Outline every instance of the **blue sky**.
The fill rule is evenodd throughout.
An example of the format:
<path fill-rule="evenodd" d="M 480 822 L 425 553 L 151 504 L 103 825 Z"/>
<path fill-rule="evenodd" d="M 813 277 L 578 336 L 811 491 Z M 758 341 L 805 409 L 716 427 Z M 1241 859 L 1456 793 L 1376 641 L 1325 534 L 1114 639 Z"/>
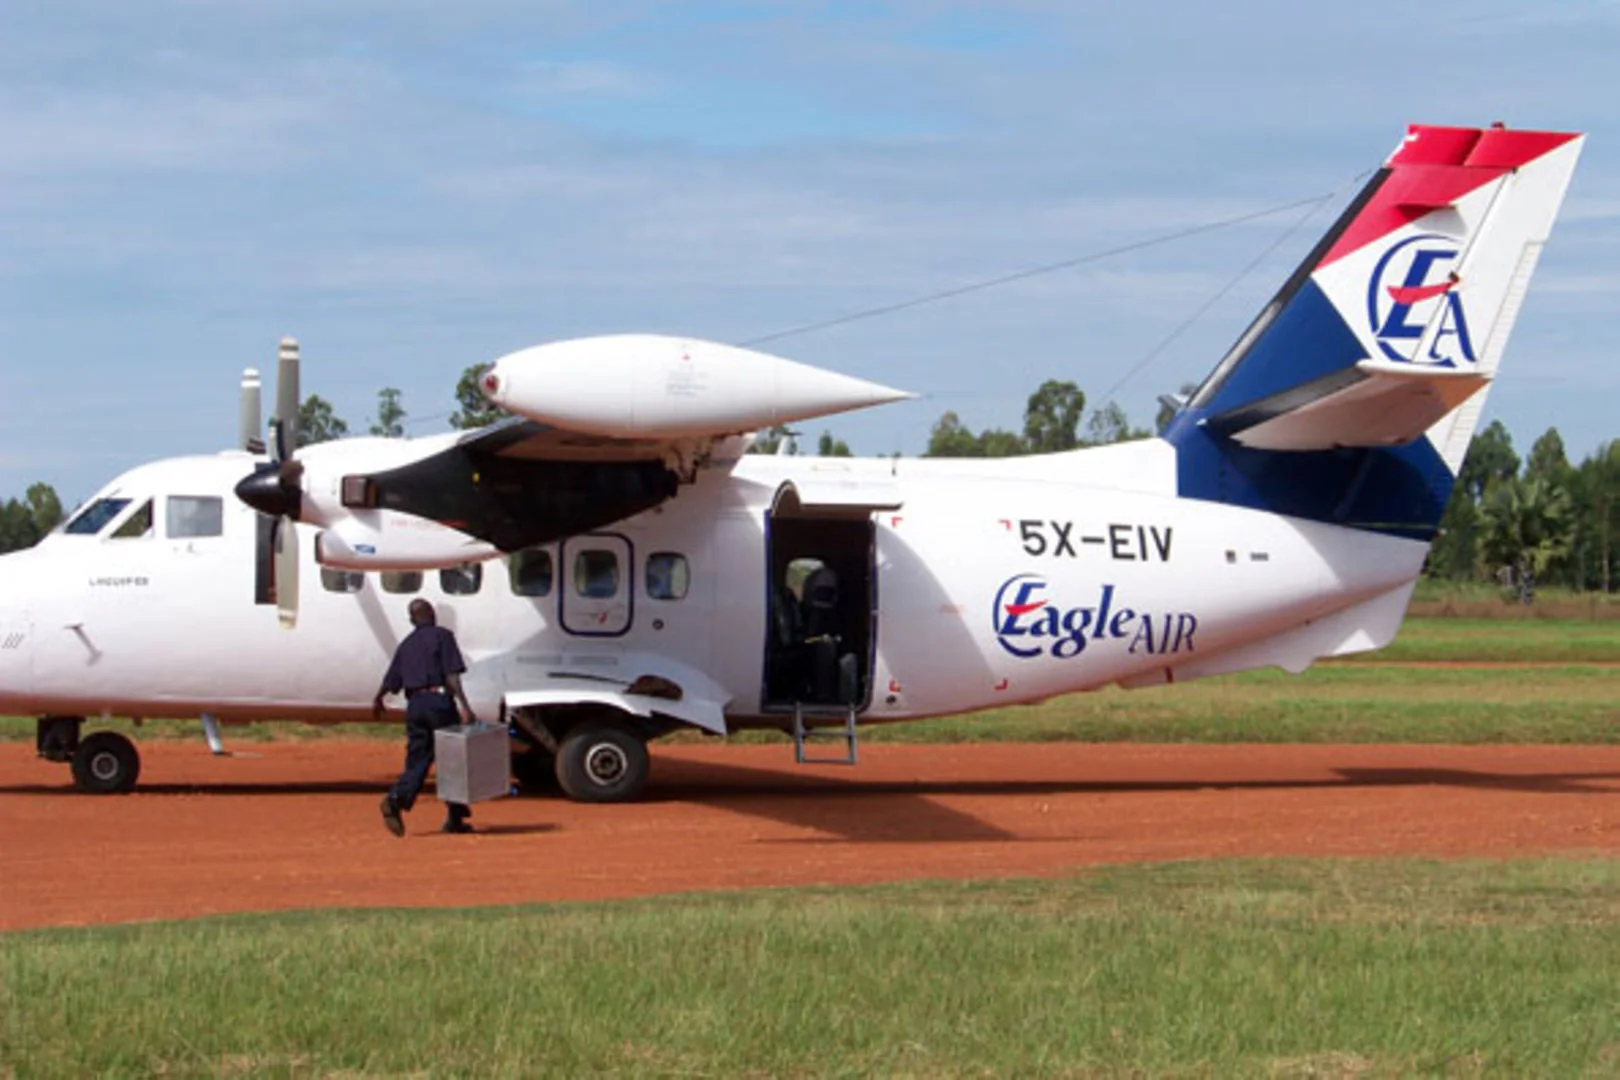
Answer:
<path fill-rule="evenodd" d="M 1620 4 L 1612 0 L 1326 5 L 1291 3 L 649 3 L 177 0 L 25 0 L 9 7 L 0 47 L 0 498 L 44 478 L 72 503 L 133 463 L 231 445 L 240 368 L 272 369 L 277 338 L 292 333 L 304 344 L 304 384 L 363 430 L 382 385 L 401 388 L 413 435 L 442 430 L 461 369 L 529 344 L 596 332 L 661 331 L 736 342 L 1340 189 L 1390 151 L 1408 121 L 1581 129 L 1593 135 L 1489 405 L 1521 447 L 1555 424 L 1576 458 L 1618 434 L 1620 278 Z M 1297 212 L 927 306 L 771 343 L 779 354 L 921 392 L 923 399 L 827 421 L 861 453 L 920 452 L 939 413 L 955 409 L 970 426 L 1018 426 L 1026 395 L 1049 376 L 1076 380 L 1096 404 L 1202 304 L 1230 291 L 1114 393 L 1134 421 L 1148 422 L 1156 395 L 1202 376 L 1330 220 L 1326 207 L 1296 229 Z M 1272 244 L 1277 248 L 1234 286 L 1233 277 Z"/>

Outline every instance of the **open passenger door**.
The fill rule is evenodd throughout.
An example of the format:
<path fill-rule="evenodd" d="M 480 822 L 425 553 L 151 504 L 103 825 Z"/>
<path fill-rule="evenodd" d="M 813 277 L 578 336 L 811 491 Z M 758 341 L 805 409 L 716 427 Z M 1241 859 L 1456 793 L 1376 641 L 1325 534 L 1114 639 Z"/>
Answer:
<path fill-rule="evenodd" d="M 778 488 L 766 521 L 768 589 L 762 711 L 821 716 L 853 717 L 868 706 L 878 627 L 875 529 L 872 514 L 901 506 L 898 485 L 888 478 L 872 479 L 839 474 L 785 482 Z"/>

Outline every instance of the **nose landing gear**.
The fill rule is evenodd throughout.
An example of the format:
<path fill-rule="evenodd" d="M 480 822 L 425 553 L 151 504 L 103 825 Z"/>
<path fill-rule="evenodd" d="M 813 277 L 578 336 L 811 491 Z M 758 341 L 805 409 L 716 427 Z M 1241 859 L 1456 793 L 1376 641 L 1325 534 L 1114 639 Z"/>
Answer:
<path fill-rule="evenodd" d="M 134 788 L 140 774 L 140 758 L 134 742 L 118 732 L 96 732 L 81 738 L 82 717 L 43 717 L 36 723 L 36 750 L 40 757 L 53 762 L 69 763 L 76 784 L 82 791 L 101 794 L 126 793 Z"/>
<path fill-rule="evenodd" d="M 82 741 L 72 760 L 72 771 L 77 787 L 87 792 L 103 794 L 125 793 L 133 789 L 139 776 L 140 766 L 138 751 L 131 740 L 119 733 L 103 731 L 91 734 Z"/>

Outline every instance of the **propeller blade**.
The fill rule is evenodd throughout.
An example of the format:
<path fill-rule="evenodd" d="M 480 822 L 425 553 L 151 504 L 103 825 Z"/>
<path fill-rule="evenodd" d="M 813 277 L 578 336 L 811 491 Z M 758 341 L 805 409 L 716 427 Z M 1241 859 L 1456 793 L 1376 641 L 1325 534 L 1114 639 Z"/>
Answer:
<path fill-rule="evenodd" d="M 277 460 L 284 460 L 292 455 L 298 448 L 298 418 L 301 399 L 299 381 L 299 347 L 297 341 L 290 337 L 284 337 L 279 344 L 276 395 L 276 416 L 280 423 L 282 451 Z"/>
<path fill-rule="evenodd" d="M 273 415 L 267 423 L 270 460 L 272 464 L 278 465 L 288 459 L 290 455 L 285 436 L 286 432 L 278 417 Z"/>
<path fill-rule="evenodd" d="M 239 447 L 250 452 L 263 451 L 263 442 L 259 436 L 262 411 L 260 374 L 256 369 L 248 368 L 243 371 L 240 386 L 239 415 Z"/>
<path fill-rule="evenodd" d="M 274 560 L 273 567 L 275 583 L 275 594 L 279 620 L 284 628 L 291 629 L 296 626 L 299 602 L 299 547 L 297 526 L 287 518 L 277 518 L 275 527 Z"/>

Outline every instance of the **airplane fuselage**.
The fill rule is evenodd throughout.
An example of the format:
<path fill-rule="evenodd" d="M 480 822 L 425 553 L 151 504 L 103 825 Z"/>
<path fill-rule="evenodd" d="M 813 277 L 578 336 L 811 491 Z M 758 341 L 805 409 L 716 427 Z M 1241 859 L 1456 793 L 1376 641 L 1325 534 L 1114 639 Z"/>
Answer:
<path fill-rule="evenodd" d="M 323 570 L 313 562 L 311 529 L 300 527 L 304 568 L 299 625 L 284 630 L 272 605 L 255 602 L 257 513 L 229 496 L 252 460 L 240 452 L 154 463 L 125 474 L 104 492 L 153 507 L 144 532 L 112 520 L 92 535 L 55 532 L 34 549 L 0 558 L 0 710 L 30 714 L 362 721 L 416 595 L 426 596 L 459 639 L 470 666 L 465 685 L 477 712 L 494 716 L 503 697 L 564 671 L 627 681 L 663 669 L 707 676 L 706 692 L 723 701 L 727 727 L 780 726 L 789 693 L 769 686 L 783 565 L 827 537 L 844 559 L 842 618 L 858 672 L 857 709 L 863 722 L 897 721 L 1036 700 L 1113 683 L 1143 685 L 1280 660 L 1242 661 L 1241 647 L 1299 630 L 1334 612 L 1404 588 L 1422 566 L 1423 543 L 1174 496 L 1173 450 L 1157 439 L 1006 461 L 745 456 L 733 466 L 709 468 L 668 503 L 602 531 L 546 545 L 524 556 L 522 583 L 508 555 L 462 570 L 389 575 Z M 167 514 L 173 498 L 221 500 L 218 535 L 177 536 Z M 833 488 L 831 500 L 783 509 L 779 495 L 789 482 L 806 492 Z M 649 580 L 679 561 L 684 594 Z M 797 547 L 772 553 L 791 534 Z"/>

